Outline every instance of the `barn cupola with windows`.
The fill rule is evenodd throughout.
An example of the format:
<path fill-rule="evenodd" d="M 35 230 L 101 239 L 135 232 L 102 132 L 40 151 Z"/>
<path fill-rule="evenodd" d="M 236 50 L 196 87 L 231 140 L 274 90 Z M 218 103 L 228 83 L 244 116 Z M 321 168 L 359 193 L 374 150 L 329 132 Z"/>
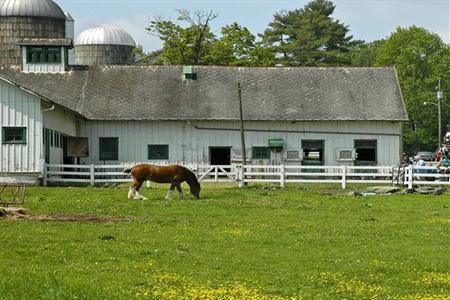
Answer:
<path fill-rule="evenodd" d="M 114 26 L 107 25 L 103 25 L 87 29 L 81 33 L 80 33 L 75 43 L 75 60 L 78 65 L 125 65 L 134 62 L 135 58 L 133 54 L 133 50 L 136 46 L 136 42 L 130 34 L 123 30 Z"/>
<path fill-rule="evenodd" d="M 17 41 L 21 48 L 22 54 L 22 69 L 24 72 L 49 73 L 66 72 L 69 62 L 68 60 L 69 56 L 69 49 L 73 47 L 71 39 L 65 38 L 48 39 L 30 38 L 24 38 Z"/>
<path fill-rule="evenodd" d="M 68 37 L 66 28 L 67 20 L 66 15 L 60 7 L 52 0 L 0 0 L 0 38 L 2 42 L 0 46 L 0 64 L 5 65 L 22 65 L 24 72 L 56 72 L 65 71 L 67 63 L 67 51 L 72 45 L 72 39 Z"/>

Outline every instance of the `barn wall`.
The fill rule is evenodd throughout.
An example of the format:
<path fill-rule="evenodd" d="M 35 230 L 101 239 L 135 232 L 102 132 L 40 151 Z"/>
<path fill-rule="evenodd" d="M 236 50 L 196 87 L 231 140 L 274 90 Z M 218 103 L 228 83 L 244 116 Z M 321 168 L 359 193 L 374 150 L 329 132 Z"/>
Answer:
<path fill-rule="evenodd" d="M 76 136 L 76 123 L 75 116 L 71 113 L 58 108 L 43 112 L 43 126 L 48 129 L 56 130 L 70 136 Z M 46 104 L 43 104 L 43 110 L 50 108 L 50 105 Z"/>
<path fill-rule="evenodd" d="M 0 172 L 10 173 L 15 172 L 40 172 L 43 162 L 42 139 L 42 126 L 41 103 L 40 99 L 10 84 L 0 80 L 0 124 L 2 127 L 6 126 L 13 127 L 27 127 L 26 137 L 27 139 L 26 144 L 3 144 L 3 130 L 0 129 L 0 142 L 2 142 L 0 149 Z"/>
<path fill-rule="evenodd" d="M 45 109 L 49 109 L 51 106 L 48 104 L 42 103 L 43 110 L 43 127 L 52 130 L 51 133 L 55 135 L 55 132 L 61 133 L 68 136 L 76 136 L 76 120 L 75 116 L 71 113 L 63 110 L 59 108 L 54 109 L 45 111 Z M 49 143 L 48 147 L 50 154 L 49 159 L 49 163 L 54 164 L 59 164 L 63 163 L 63 147 L 56 147 L 56 141 L 53 145 Z M 53 140 L 57 140 L 55 136 Z"/>
<path fill-rule="evenodd" d="M 79 136 L 89 137 L 90 158 L 82 161 L 84 163 L 105 164 L 113 164 L 127 162 L 147 162 L 147 144 L 169 144 L 169 161 L 209 163 L 209 146 L 230 146 L 240 150 L 240 131 L 222 130 L 201 130 L 193 127 L 197 126 L 207 128 L 238 129 L 237 122 L 165 122 L 143 122 L 129 121 L 125 122 L 95 121 L 80 121 L 78 128 Z M 300 149 L 302 139 L 325 139 L 325 165 L 341 165 L 345 164 L 336 161 L 336 149 L 353 149 L 355 139 L 377 139 L 378 143 L 378 165 L 391 165 L 398 164 L 400 155 L 400 140 L 401 128 L 399 122 L 380 122 L 335 121 L 331 122 L 246 122 L 246 129 L 263 130 L 270 130 L 274 132 L 246 131 L 246 149 L 255 146 L 267 146 L 269 138 L 282 138 L 285 142 L 285 149 Z M 112 161 L 102 162 L 98 160 L 99 154 L 99 137 L 119 137 L 119 161 Z M 281 163 L 281 154 L 276 157 L 272 156 L 272 161 L 265 161 L 265 163 Z M 324 133 L 308 133 L 304 131 L 318 131 Z M 297 131 L 295 132 L 282 132 L 284 131 Z M 349 134 L 336 134 L 338 132 Z"/>

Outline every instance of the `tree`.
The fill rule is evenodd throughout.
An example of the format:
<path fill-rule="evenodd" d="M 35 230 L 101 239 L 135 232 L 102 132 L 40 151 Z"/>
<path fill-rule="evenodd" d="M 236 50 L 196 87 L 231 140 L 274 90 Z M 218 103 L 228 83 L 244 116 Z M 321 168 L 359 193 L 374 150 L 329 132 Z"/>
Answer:
<path fill-rule="evenodd" d="M 256 37 L 245 27 L 240 26 L 236 22 L 232 24 L 225 26 L 221 29 L 221 38 L 215 41 L 212 46 L 207 60 L 212 64 L 218 65 L 241 66 L 260 66 L 273 65 L 275 61 L 273 53 L 271 49 L 262 47 L 262 46 L 255 43 Z"/>
<path fill-rule="evenodd" d="M 355 44 L 350 50 L 350 59 L 351 65 L 356 66 L 372 66 L 376 64 L 376 61 L 379 50 L 384 44 L 385 40 L 378 40 L 370 43 L 365 43 Z"/>
<path fill-rule="evenodd" d="M 168 20 L 158 17 L 151 21 L 147 29 L 149 33 L 158 37 L 163 41 L 163 48 L 161 52 L 157 63 L 164 64 L 182 64 L 186 65 L 191 64 L 195 65 L 204 63 L 203 60 L 207 55 L 210 48 L 215 39 L 215 37 L 210 28 L 210 22 L 219 16 L 212 11 L 207 12 L 201 11 L 196 11 L 192 13 L 186 10 L 178 10 L 179 14 L 178 21 L 187 23 L 188 27 L 183 27 Z"/>
<path fill-rule="evenodd" d="M 255 37 L 247 28 L 239 26 L 235 21 L 232 25 L 224 26 L 221 30 L 222 37 L 214 43 L 211 48 L 209 59 L 211 63 L 219 65 L 244 65 L 248 64 L 252 52 L 255 47 Z"/>
<path fill-rule="evenodd" d="M 302 9 L 298 9 L 290 11 L 283 11 L 274 15 L 274 21 L 270 23 L 268 27 L 261 36 L 265 45 L 271 46 L 275 51 L 279 62 L 294 65 L 336 65 L 349 64 L 350 60 L 349 49 L 356 43 L 362 43 L 359 41 L 352 41 L 352 36 L 348 35 L 349 29 L 338 20 L 334 20 L 331 16 L 334 12 L 335 6 L 330 0 L 312 0 Z"/>
<path fill-rule="evenodd" d="M 147 56 L 137 49 L 135 53 L 140 56 L 144 56 L 147 63 L 172 65 L 176 64 L 187 65 L 221 65 L 244 66 L 265 66 L 274 65 L 275 61 L 273 51 L 270 47 L 265 47 L 255 42 L 256 38 L 247 28 L 235 23 L 225 26 L 221 28 L 221 38 L 215 36 L 210 27 L 210 22 L 218 16 L 211 11 L 207 13 L 200 11 L 192 13 L 186 10 L 178 10 L 179 14 L 178 21 L 189 25 L 184 27 L 173 22 L 160 17 L 152 20 L 147 30 L 152 34 L 160 38 L 163 42 L 163 49 Z"/>
<path fill-rule="evenodd" d="M 450 53 L 449 48 L 438 35 L 430 32 L 423 28 L 413 26 L 408 28 L 399 28 L 388 38 L 378 46 L 375 62 L 376 65 L 395 65 L 398 75 L 410 120 L 409 126 L 404 126 L 404 147 L 412 152 L 421 149 L 436 150 L 438 133 L 437 114 L 436 107 L 432 105 L 426 106 L 422 103 L 436 101 L 436 83 L 441 77 L 442 89 L 448 91 L 450 79 Z M 448 107 L 442 105 L 442 120 L 448 124 L 450 113 Z M 445 97 L 444 102 L 449 98 Z M 440 132 L 441 137 L 444 132 Z"/>

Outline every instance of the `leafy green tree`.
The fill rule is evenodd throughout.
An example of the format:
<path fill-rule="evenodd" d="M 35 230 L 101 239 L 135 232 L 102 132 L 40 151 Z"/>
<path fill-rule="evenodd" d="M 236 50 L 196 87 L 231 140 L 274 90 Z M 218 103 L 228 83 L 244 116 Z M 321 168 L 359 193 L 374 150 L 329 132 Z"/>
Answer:
<path fill-rule="evenodd" d="M 265 48 L 255 43 L 256 37 L 245 27 L 241 26 L 234 22 L 233 24 L 225 26 L 221 29 L 221 38 L 215 41 L 212 46 L 207 59 L 210 64 L 236 66 L 263 66 L 272 65 L 275 63 L 273 52 L 270 48 Z"/>
<path fill-rule="evenodd" d="M 180 10 L 178 20 L 179 21 L 188 25 L 184 27 L 169 20 L 159 18 L 152 20 L 147 30 L 152 34 L 160 38 L 163 42 L 163 48 L 155 53 L 145 55 L 141 49 L 135 49 L 135 54 L 141 57 L 146 57 L 142 60 L 147 63 L 172 65 L 176 64 L 185 65 L 220 65 L 243 66 L 269 66 L 275 64 L 274 54 L 272 49 L 256 43 L 256 37 L 245 27 L 243 27 L 236 23 L 226 26 L 221 29 L 221 38 L 215 36 L 210 27 L 210 22 L 218 16 L 212 12 L 206 13 L 201 11 L 197 11 L 193 13 L 185 10 Z"/>
<path fill-rule="evenodd" d="M 221 29 L 222 36 L 212 46 L 209 55 L 209 59 L 211 63 L 219 65 L 247 65 L 250 60 L 251 53 L 255 47 L 255 37 L 247 28 L 239 26 L 236 22 L 231 25 L 225 26 Z"/>
<path fill-rule="evenodd" d="M 211 11 L 207 13 L 200 11 L 192 13 L 186 10 L 178 10 L 179 14 L 178 21 L 188 23 L 188 27 L 183 27 L 169 20 L 161 18 L 157 18 L 151 21 L 149 26 L 146 28 L 149 33 L 158 37 L 163 41 L 163 48 L 156 63 L 163 64 L 205 64 L 204 58 L 206 57 L 216 37 L 211 31 L 210 22 L 216 18 L 218 15 Z"/>
<path fill-rule="evenodd" d="M 449 46 L 445 44 L 439 36 L 423 28 L 414 26 L 407 28 L 398 28 L 391 36 L 381 43 L 377 51 L 375 62 L 378 65 L 395 65 L 396 67 L 410 119 L 410 124 L 404 127 L 404 147 L 411 152 L 421 149 L 435 150 L 438 146 L 437 142 L 438 138 L 437 108 L 433 105 L 424 105 L 424 102 L 436 102 L 436 85 L 439 78 L 441 79 L 442 89 L 448 92 L 450 76 L 450 59 Z M 448 106 L 442 105 L 442 115 L 443 125 L 450 123 Z M 448 93 L 443 100 L 444 104 L 448 99 Z M 444 132 L 439 133 L 442 137 Z"/>
<path fill-rule="evenodd" d="M 353 37 L 348 35 L 349 29 L 338 20 L 333 19 L 332 15 L 335 9 L 335 5 L 330 0 L 312 0 L 302 9 L 298 9 L 290 11 L 283 11 L 274 15 L 274 20 L 270 23 L 265 31 L 261 36 L 264 44 L 271 46 L 275 51 L 279 62 L 294 65 L 341 65 L 350 63 L 350 48 L 356 43 L 362 43 L 359 41 L 352 41 Z"/>
<path fill-rule="evenodd" d="M 380 48 L 384 45 L 385 40 L 379 40 L 369 43 L 365 43 L 355 44 L 350 50 L 350 60 L 352 66 L 371 66 L 376 65 L 377 56 Z"/>

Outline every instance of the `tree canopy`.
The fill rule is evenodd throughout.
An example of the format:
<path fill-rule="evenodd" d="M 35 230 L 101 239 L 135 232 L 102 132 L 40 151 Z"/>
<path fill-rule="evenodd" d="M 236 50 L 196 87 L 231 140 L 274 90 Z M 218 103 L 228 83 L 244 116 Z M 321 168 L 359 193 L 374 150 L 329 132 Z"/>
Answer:
<path fill-rule="evenodd" d="M 335 6 L 331 1 L 325 0 L 313 0 L 307 4 L 304 8 L 276 13 L 273 20 L 265 31 L 261 36 L 264 44 L 273 48 L 280 63 L 291 65 L 340 65 L 350 63 L 350 48 L 361 41 L 352 41 L 353 37 L 348 34 L 349 30 L 347 26 L 336 20 L 331 16 L 334 12 Z"/>
<path fill-rule="evenodd" d="M 436 88 L 438 80 L 441 79 L 441 89 L 448 91 L 448 85 L 450 78 L 450 65 L 449 46 L 445 44 L 439 36 L 423 28 L 413 26 L 408 28 L 399 28 L 381 43 L 377 50 L 375 61 L 375 65 L 395 65 L 397 70 L 408 112 L 410 119 L 410 124 L 404 128 L 404 142 L 407 149 L 414 149 L 427 148 L 434 151 L 438 146 L 437 142 L 438 138 L 437 108 L 433 105 L 424 105 L 424 102 L 436 102 Z M 442 110 L 443 130 L 450 120 L 449 108 L 443 104 Z M 439 133 L 442 137 L 444 132 Z M 445 96 L 444 101 L 449 98 Z"/>
<path fill-rule="evenodd" d="M 221 36 L 217 37 L 211 30 L 210 23 L 218 16 L 213 12 L 194 11 L 194 13 L 184 10 L 179 11 L 178 21 L 186 25 L 184 27 L 169 20 L 161 18 L 157 18 L 152 21 L 147 29 L 149 33 L 159 37 L 163 42 L 163 48 L 158 54 L 158 58 L 152 61 L 157 64 L 212 65 L 250 66 L 257 65 L 265 66 L 274 64 L 274 59 L 272 50 L 266 47 L 262 47 L 256 43 L 256 37 L 245 27 L 243 27 L 236 23 L 221 28 Z"/>

